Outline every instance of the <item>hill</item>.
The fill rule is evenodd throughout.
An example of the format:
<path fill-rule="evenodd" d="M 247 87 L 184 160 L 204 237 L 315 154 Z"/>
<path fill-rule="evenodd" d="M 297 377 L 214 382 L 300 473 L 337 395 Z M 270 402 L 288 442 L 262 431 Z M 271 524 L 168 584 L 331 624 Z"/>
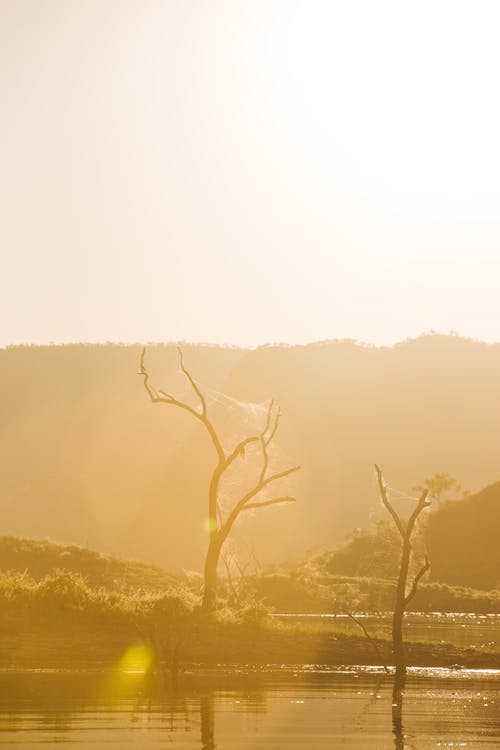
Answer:
<path fill-rule="evenodd" d="M 190 608 L 200 602 L 201 577 L 183 573 L 171 574 L 156 566 L 120 559 L 76 546 L 65 546 L 37 540 L 4 536 L 0 538 L 0 598 L 2 602 L 0 624 L 0 632 L 5 629 L 9 611 L 14 619 L 25 616 L 32 609 L 29 618 L 32 625 L 35 615 L 40 620 L 39 627 L 43 632 L 44 622 L 56 621 L 63 610 L 76 616 L 88 606 L 102 613 L 113 614 L 115 608 L 130 615 L 155 606 L 155 602 L 174 603 Z M 336 570 L 335 552 L 318 556 L 289 569 L 246 576 L 229 582 L 222 576 L 220 582 L 220 602 L 222 607 L 233 610 L 233 617 L 260 616 L 263 612 L 261 604 L 279 612 L 320 613 L 352 609 L 367 612 L 382 612 L 392 610 L 395 593 L 395 576 L 379 577 L 374 567 L 366 573 L 362 568 L 340 575 Z M 499 591 L 484 591 L 432 582 L 421 584 L 411 609 L 415 611 L 427 611 L 491 613 L 500 612 Z"/>
<path fill-rule="evenodd" d="M 300 502 L 247 515 L 237 530 L 244 549 L 261 562 L 298 557 L 311 545 L 334 546 L 351 530 L 383 515 L 373 476 L 373 462 L 379 462 L 392 486 L 404 491 L 436 472 L 445 471 L 456 477 L 464 488 L 474 488 L 498 479 L 497 434 L 500 412 L 500 347 L 450 336 L 427 335 L 389 348 L 370 347 L 347 341 L 333 341 L 301 346 L 266 346 L 255 350 L 185 345 L 185 362 L 215 403 L 224 392 L 237 413 L 242 433 L 255 428 L 256 405 L 273 396 L 282 405 L 283 415 L 278 436 L 281 455 L 303 466 L 292 488 Z M 205 522 L 207 485 L 215 455 L 204 433 L 185 412 L 150 404 L 137 374 L 140 346 L 75 346 L 11 347 L 0 351 L 0 495 L 2 499 L 2 532 L 8 534 L 44 538 L 152 562 L 168 568 L 201 567 L 206 544 Z M 150 346 L 147 361 L 154 383 L 168 389 L 182 388 L 174 346 Z"/>
<path fill-rule="evenodd" d="M 500 547 L 498 543 L 498 530 L 500 526 L 500 482 L 497 482 L 475 494 L 459 500 L 446 501 L 429 514 L 427 528 L 423 530 L 431 563 L 430 580 L 451 585 L 465 586 L 481 589 L 500 589 Z M 391 520 L 385 520 L 378 523 L 373 531 L 357 529 L 342 546 L 316 557 L 318 567 L 329 573 L 347 576 L 373 576 L 395 579 L 399 570 L 400 537 Z M 416 544 L 422 546 L 424 538 Z"/>
<path fill-rule="evenodd" d="M 64 572 L 82 577 L 89 587 L 137 591 L 142 590 L 151 593 L 163 593 L 179 588 L 182 580 L 187 576 L 170 574 L 158 567 L 134 561 L 123 560 L 91 550 L 73 545 L 67 546 L 55 544 L 45 541 L 7 536 L 0 536 L 0 571 L 20 573 L 29 577 L 32 581 L 39 582 L 48 577 Z"/>
<path fill-rule="evenodd" d="M 430 531 L 430 548 L 434 579 L 448 583 L 475 587 L 500 589 L 500 546 L 499 541 L 500 519 L 500 481 L 472 496 L 458 501 L 448 501 L 431 517 Z"/>

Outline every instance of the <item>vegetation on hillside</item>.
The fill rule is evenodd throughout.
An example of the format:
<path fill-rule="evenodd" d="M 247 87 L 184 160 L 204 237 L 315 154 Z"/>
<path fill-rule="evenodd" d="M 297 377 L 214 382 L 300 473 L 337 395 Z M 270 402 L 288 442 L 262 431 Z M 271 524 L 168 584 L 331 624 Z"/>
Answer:
<path fill-rule="evenodd" d="M 253 578 L 248 581 L 257 598 L 276 611 L 295 613 L 318 613 L 327 612 L 334 613 L 349 609 L 355 612 L 390 612 L 394 604 L 396 582 L 392 580 L 366 576 L 361 577 L 326 574 L 315 568 L 313 560 L 309 565 L 299 567 L 293 571 L 261 575 Z M 408 611 L 418 612 L 457 612 L 500 613 L 500 590 L 481 591 L 465 587 L 430 582 L 421 585 Z"/>
<path fill-rule="evenodd" d="M 182 573 L 173 575 L 155 566 L 120 559 L 75 546 L 62 546 L 50 542 L 3 536 L 0 540 L 1 597 L 14 601 L 13 593 L 18 587 L 19 600 L 24 598 L 35 606 L 45 596 L 44 591 L 53 590 L 56 598 L 62 602 L 67 585 L 69 610 L 77 600 L 85 608 L 122 613 L 127 617 L 130 613 L 147 611 L 152 602 L 167 597 L 179 597 L 193 608 L 200 599 L 203 579 L 199 575 Z M 248 575 L 229 581 L 223 578 L 220 585 L 222 609 L 237 611 L 257 609 L 261 602 L 268 611 L 299 613 L 338 612 L 345 609 L 368 612 L 385 612 L 392 609 L 396 584 L 393 576 L 350 576 L 331 573 L 331 556 L 324 552 L 294 566 L 272 572 Z M 500 612 L 500 592 L 480 590 L 431 582 L 422 584 L 412 603 L 412 611 L 487 612 Z M 71 593 L 73 584 L 77 592 Z"/>
<path fill-rule="evenodd" d="M 433 582 L 484 590 L 500 588 L 500 546 L 498 542 L 498 530 L 500 526 L 500 481 L 479 492 L 461 499 L 445 501 L 429 514 L 428 525 L 425 531 L 425 542 L 431 563 L 430 578 Z M 399 534 L 392 524 L 385 520 L 376 521 L 373 530 L 359 529 L 354 530 L 344 544 L 319 556 L 314 564 L 328 574 L 394 579 L 397 575 L 400 551 Z"/>
<path fill-rule="evenodd" d="M 104 587 L 120 591 L 133 589 L 162 593 L 179 587 L 180 584 L 188 584 L 190 579 L 187 575 L 171 575 L 159 567 L 135 561 L 124 560 L 92 550 L 74 545 L 61 545 L 45 540 L 36 540 L 10 536 L 0 536 L 0 571 L 14 571 L 25 574 L 34 581 L 40 581 L 58 570 L 77 574 L 85 579 L 86 583 L 92 587 Z"/>
<path fill-rule="evenodd" d="M 498 539 L 500 524 L 500 482 L 496 482 L 480 491 L 461 500 L 445 502 L 436 513 L 432 514 L 429 529 L 429 547 L 433 571 L 433 579 L 449 583 L 482 588 L 500 588 L 500 545 Z"/>

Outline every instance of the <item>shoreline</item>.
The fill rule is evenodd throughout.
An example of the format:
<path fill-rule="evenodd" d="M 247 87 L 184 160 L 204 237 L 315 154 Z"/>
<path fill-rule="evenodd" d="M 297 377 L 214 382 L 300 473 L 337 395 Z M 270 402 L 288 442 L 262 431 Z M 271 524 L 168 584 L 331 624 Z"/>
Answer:
<path fill-rule="evenodd" d="M 207 669 L 223 663 L 256 668 L 272 664 L 303 665 L 320 664 L 326 667 L 337 667 L 360 664 L 370 667 L 382 666 L 381 659 L 390 669 L 392 662 L 391 642 L 379 639 L 375 641 L 379 651 L 377 656 L 372 643 L 362 636 L 318 632 L 282 631 L 276 629 L 217 626 L 204 626 L 184 635 L 183 639 L 170 638 L 159 639 L 144 637 L 135 630 L 91 632 L 75 628 L 74 632 L 60 631 L 44 632 L 2 633 L 0 639 L 0 669 L 37 669 L 94 667 L 103 669 L 116 667 L 127 650 L 134 644 L 141 644 L 155 654 L 156 661 L 167 670 L 175 663 L 180 672 L 191 664 Z M 469 648 L 463 649 L 448 644 L 413 642 L 406 642 L 407 667 L 459 669 L 500 669 L 500 653 Z"/>

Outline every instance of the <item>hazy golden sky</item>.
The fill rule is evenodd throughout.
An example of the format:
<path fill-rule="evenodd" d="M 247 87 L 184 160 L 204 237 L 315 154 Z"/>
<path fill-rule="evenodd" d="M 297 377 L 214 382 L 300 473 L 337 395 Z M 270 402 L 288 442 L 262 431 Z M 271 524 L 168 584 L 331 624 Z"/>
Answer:
<path fill-rule="evenodd" d="M 377 343 L 391 342 L 430 329 L 451 330 L 488 340 L 500 340 L 500 99 L 498 95 L 500 12 L 499 2 L 422 1 L 208 0 L 0 0 L 1 202 L 0 245 L 2 249 L 0 345 L 16 342 L 183 339 L 252 345 L 270 341 L 302 342 L 348 336 Z"/>

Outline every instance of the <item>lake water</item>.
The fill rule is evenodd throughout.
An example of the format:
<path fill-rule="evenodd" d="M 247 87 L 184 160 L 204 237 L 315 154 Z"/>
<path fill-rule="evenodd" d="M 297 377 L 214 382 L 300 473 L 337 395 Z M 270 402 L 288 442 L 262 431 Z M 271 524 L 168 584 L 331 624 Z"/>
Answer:
<path fill-rule="evenodd" d="M 118 748 L 176 748 L 183 750 L 316 750 L 338 748 L 385 750 L 389 748 L 423 750 L 430 748 L 500 748 L 500 671 L 410 669 L 404 695 L 402 732 L 394 732 L 391 716 L 392 679 L 374 668 L 337 669 L 310 665 L 302 668 L 218 669 L 187 673 L 180 678 L 176 688 L 166 688 L 142 674 L 129 672 L 0 671 L 0 745 L 18 750 L 31 748 L 64 746 L 87 750 Z"/>
<path fill-rule="evenodd" d="M 461 648 L 473 647 L 477 649 L 495 650 L 500 641 L 500 614 L 444 613 L 410 613 L 404 615 L 405 638 L 409 641 L 416 640 L 433 641 L 439 643 L 448 643 Z M 315 614 L 276 614 L 276 618 L 292 622 L 333 622 L 347 632 L 360 634 L 360 629 L 347 615 Z M 390 637 L 392 622 L 392 613 L 381 613 L 376 615 L 370 614 L 356 615 L 363 623 L 371 634 L 380 633 Z"/>

